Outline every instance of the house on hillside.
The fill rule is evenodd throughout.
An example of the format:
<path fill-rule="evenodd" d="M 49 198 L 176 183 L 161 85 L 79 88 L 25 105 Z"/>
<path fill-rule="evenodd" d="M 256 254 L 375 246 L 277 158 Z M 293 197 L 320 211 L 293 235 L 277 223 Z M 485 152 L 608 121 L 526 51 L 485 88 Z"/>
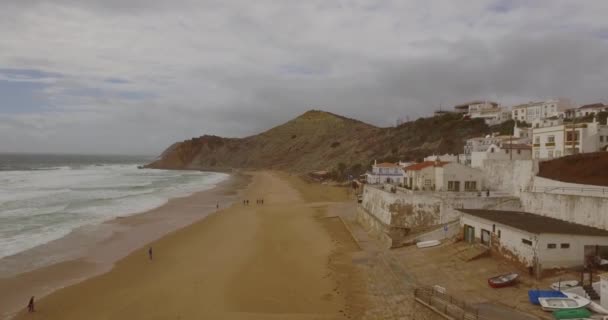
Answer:
<path fill-rule="evenodd" d="M 558 158 L 562 156 L 580 153 L 587 153 L 605 150 L 608 146 L 608 125 L 602 125 L 595 121 L 588 123 L 565 123 L 561 121 L 557 124 L 553 124 L 532 129 L 533 131 L 533 159 L 547 159 Z"/>
<path fill-rule="evenodd" d="M 512 119 L 529 123 L 531 123 L 536 120 L 541 120 L 546 118 L 555 117 L 561 118 L 565 117 L 565 112 L 569 109 L 576 107 L 569 99 L 561 98 L 557 99 L 553 99 L 536 102 L 531 102 L 515 106 L 512 109 Z"/>
<path fill-rule="evenodd" d="M 406 175 L 405 180 L 406 187 L 413 190 L 420 190 L 431 191 L 429 190 L 458 192 L 477 191 L 482 190 L 482 183 L 483 175 L 481 171 L 455 162 L 433 161 L 427 161 L 418 163 L 405 168 Z"/>
<path fill-rule="evenodd" d="M 511 117 L 511 112 L 505 108 L 501 107 L 498 103 L 490 101 L 472 101 L 463 104 L 457 105 L 454 108 L 456 112 L 466 114 L 466 116 L 472 119 L 480 118 L 484 120 L 486 124 L 491 125 L 499 124 L 510 119 Z"/>
<path fill-rule="evenodd" d="M 475 151 L 471 153 L 471 161 L 470 163 L 471 167 L 476 168 L 482 167 L 485 160 L 528 160 L 532 159 L 532 146 L 527 144 L 507 143 L 503 143 L 497 144 L 492 144 L 489 148 L 484 151 Z"/>
<path fill-rule="evenodd" d="M 480 243 L 489 247 L 493 253 L 498 254 L 527 268 L 531 268 L 540 276 L 543 270 L 559 268 L 567 268 L 583 266 L 597 256 L 608 257 L 608 231 L 530 213 L 479 209 L 458 209 L 463 213 L 461 220 L 462 234 L 465 241 L 471 243 Z"/>
<path fill-rule="evenodd" d="M 574 108 L 566 110 L 565 114 L 566 118 L 583 117 L 591 115 L 595 115 L 600 112 L 604 112 L 608 111 L 608 105 L 601 103 L 590 104 L 584 105 L 578 108 Z"/>
<path fill-rule="evenodd" d="M 442 155 L 434 155 L 428 156 L 423 159 L 423 161 L 434 161 L 453 162 L 459 162 L 459 156 L 456 154 L 446 154 Z"/>
<path fill-rule="evenodd" d="M 403 167 L 398 164 L 385 162 L 386 163 L 377 163 L 375 160 L 371 172 L 366 173 L 366 182 L 370 184 L 381 184 L 385 183 L 398 185 L 404 183 L 405 173 Z"/>

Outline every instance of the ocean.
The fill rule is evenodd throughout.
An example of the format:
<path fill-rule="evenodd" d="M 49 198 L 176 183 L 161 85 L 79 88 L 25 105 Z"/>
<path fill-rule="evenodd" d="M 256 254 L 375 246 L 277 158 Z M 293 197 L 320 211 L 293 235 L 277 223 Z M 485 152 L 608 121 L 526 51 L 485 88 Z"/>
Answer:
<path fill-rule="evenodd" d="M 164 205 L 170 198 L 186 196 L 196 192 L 210 189 L 227 178 L 228 174 L 192 171 L 175 171 L 143 169 L 137 167 L 154 159 L 147 157 L 123 156 L 48 155 L 0 154 L 0 258 L 10 256 L 62 237 L 79 227 L 97 224 L 119 217 L 140 213 Z"/>

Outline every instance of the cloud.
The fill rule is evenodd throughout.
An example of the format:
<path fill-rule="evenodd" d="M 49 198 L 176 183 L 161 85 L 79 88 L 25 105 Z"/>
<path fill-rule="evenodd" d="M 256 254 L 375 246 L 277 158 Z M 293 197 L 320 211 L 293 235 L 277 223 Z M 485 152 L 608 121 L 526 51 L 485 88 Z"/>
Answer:
<path fill-rule="evenodd" d="M 0 104 L 0 151 L 158 153 L 173 142 L 208 133 L 235 137 L 257 133 L 312 108 L 320 108 L 383 126 L 392 125 L 398 117 L 425 117 L 440 106 L 447 108 L 466 100 L 485 98 L 510 104 L 565 95 L 582 104 L 605 99 L 608 60 L 607 19 L 602 15 L 603 1 L 442 1 L 353 0 L 349 1 L 261 1 L 59 0 L 4 0 L 0 18 L 0 91 L 11 97 Z"/>

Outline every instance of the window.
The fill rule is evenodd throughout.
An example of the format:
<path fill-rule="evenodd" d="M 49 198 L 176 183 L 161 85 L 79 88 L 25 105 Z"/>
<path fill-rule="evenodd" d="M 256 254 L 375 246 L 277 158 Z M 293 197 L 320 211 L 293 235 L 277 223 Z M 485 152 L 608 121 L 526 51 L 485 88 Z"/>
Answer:
<path fill-rule="evenodd" d="M 554 151 L 552 150 L 548 150 L 548 156 L 549 158 L 553 158 L 553 155 Z"/>
<path fill-rule="evenodd" d="M 551 136 L 548 136 L 547 141 L 549 143 L 555 143 L 555 137 L 553 135 L 549 135 Z"/>
<path fill-rule="evenodd" d="M 556 152 L 555 150 L 555 157 L 557 158 L 561 157 L 561 151 L 557 150 Z"/>
<path fill-rule="evenodd" d="M 433 182 L 429 179 L 426 179 L 425 182 L 425 186 L 429 187 L 431 186 L 431 182 Z"/>
<path fill-rule="evenodd" d="M 539 158 L 540 156 L 540 152 L 539 150 L 535 150 L 534 154 L 534 158 Z"/>
<path fill-rule="evenodd" d="M 561 246 L 559 246 L 563 249 L 567 249 L 570 248 L 570 244 L 568 243 L 561 243 Z"/>
<path fill-rule="evenodd" d="M 529 246 L 532 246 L 532 241 L 526 239 L 522 239 L 522 243 Z"/>
<path fill-rule="evenodd" d="M 465 181 L 465 191 L 475 191 L 477 190 L 476 181 Z"/>
<path fill-rule="evenodd" d="M 517 154 L 521 154 L 521 149 L 518 149 L 517 152 Z"/>
<path fill-rule="evenodd" d="M 498 237 L 500 240 L 501 236 L 501 230 L 498 230 Z"/>
<path fill-rule="evenodd" d="M 601 136 L 599 136 L 600 142 L 603 142 L 604 140 L 604 136 L 599 135 Z"/>
<path fill-rule="evenodd" d="M 508 149 L 503 150 L 505 151 L 505 154 L 508 154 Z"/>
<path fill-rule="evenodd" d="M 547 243 L 547 248 L 550 249 L 554 249 L 558 246 L 556 244 L 552 243 L 548 244 Z"/>
<path fill-rule="evenodd" d="M 460 181 L 448 181 L 448 191 L 460 191 Z M 466 181 L 465 183 L 465 189 L 466 187 Z"/>
<path fill-rule="evenodd" d="M 540 136 L 536 136 L 538 137 L 535 137 L 534 143 L 536 144 L 540 144 Z"/>
<path fill-rule="evenodd" d="M 496 227 L 494 223 L 492 226 L 492 232 L 495 233 L 496 231 Z"/>
<path fill-rule="evenodd" d="M 492 148 L 494 147 L 490 148 L 491 153 L 494 153 L 494 148 Z"/>

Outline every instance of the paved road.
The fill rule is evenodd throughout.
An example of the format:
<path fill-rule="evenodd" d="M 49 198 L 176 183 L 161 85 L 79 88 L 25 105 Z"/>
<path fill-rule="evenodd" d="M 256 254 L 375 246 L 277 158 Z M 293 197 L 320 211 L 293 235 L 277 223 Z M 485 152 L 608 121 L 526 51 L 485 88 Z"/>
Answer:
<path fill-rule="evenodd" d="M 535 316 L 512 309 L 504 306 L 488 303 L 482 303 L 475 305 L 479 311 L 479 315 L 481 319 L 504 320 L 538 320 L 541 319 Z"/>

